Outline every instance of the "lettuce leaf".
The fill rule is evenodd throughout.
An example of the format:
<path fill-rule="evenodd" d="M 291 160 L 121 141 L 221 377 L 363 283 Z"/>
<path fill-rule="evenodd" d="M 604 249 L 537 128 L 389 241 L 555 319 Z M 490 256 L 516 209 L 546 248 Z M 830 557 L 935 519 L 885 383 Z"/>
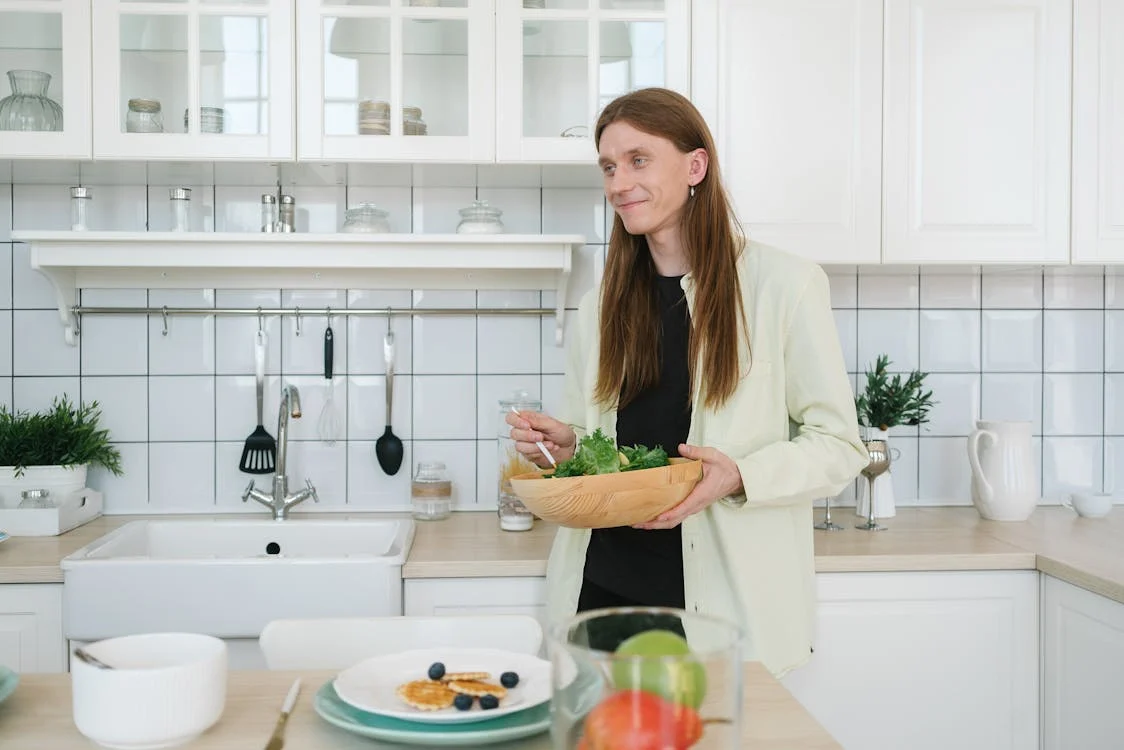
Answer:
<path fill-rule="evenodd" d="M 651 468 L 667 465 L 669 461 L 665 450 L 659 447 L 650 449 L 641 445 L 621 448 L 619 451 L 614 441 L 598 429 L 580 440 L 574 455 L 571 459 L 558 464 L 552 476 L 556 478 L 602 474 Z"/>

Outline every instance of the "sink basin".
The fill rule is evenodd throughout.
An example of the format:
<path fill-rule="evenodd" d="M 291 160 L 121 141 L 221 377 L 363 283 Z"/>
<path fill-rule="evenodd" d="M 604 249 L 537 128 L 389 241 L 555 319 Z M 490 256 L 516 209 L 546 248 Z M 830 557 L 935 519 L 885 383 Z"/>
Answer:
<path fill-rule="evenodd" d="M 61 560 L 64 579 L 64 630 L 68 639 L 86 641 L 138 632 L 181 631 L 204 633 L 225 638 L 257 638 L 266 622 L 283 617 L 334 617 L 402 615 L 401 568 L 409 551 L 415 529 L 413 519 L 394 518 L 381 520 L 151 520 L 130 522 Z"/>

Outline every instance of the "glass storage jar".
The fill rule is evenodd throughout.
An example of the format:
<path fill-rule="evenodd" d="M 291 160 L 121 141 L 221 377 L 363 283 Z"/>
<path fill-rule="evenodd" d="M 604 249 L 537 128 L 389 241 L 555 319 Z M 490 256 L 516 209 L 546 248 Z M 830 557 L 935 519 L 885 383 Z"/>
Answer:
<path fill-rule="evenodd" d="M 457 233 L 474 234 L 488 234 L 504 232 L 504 227 L 500 219 L 502 214 L 501 210 L 490 206 L 486 200 L 475 200 L 471 206 L 458 210 L 462 218 L 457 227 Z"/>
<path fill-rule="evenodd" d="M 415 135 L 423 136 L 427 134 L 427 127 L 425 123 L 422 119 L 422 111 L 419 107 L 409 106 L 403 106 L 403 134 L 408 136 Z"/>
<path fill-rule="evenodd" d="M 379 208 L 373 203 L 361 203 L 345 211 L 345 219 L 342 231 L 346 233 L 389 233 L 388 212 Z"/>
<path fill-rule="evenodd" d="M 185 232 L 189 231 L 189 211 L 191 196 L 191 188 L 171 188 L 169 192 L 170 206 L 171 206 L 172 226 L 171 231 L 176 232 Z"/>
<path fill-rule="evenodd" d="M 411 504 L 413 517 L 418 520 L 441 520 L 449 517 L 452 510 L 452 486 L 444 462 L 419 462 L 416 473 L 411 484 Z"/>
<path fill-rule="evenodd" d="M 261 196 L 261 232 L 268 233 L 272 233 L 276 231 L 278 220 L 278 214 L 277 199 L 275 195 L 266 193 Z"/>
<path fill-rule="evenodd" d="M 90 188 L 86 187 L 70 187 L 71 205 L 71 227 L 72 231 L 87 231 L 89 226 L 88 217 L 89 212 L 88 208 L 92 197 L 92 192 Z"/>
<path fill-rule="evenodd" d="M 135 98 L 128 101 L 128 110 L 126 118 L 126 131 L 132 133 L 160 133 L 164 132 L 161 103 L 157 100 Z"/>
<path fill-rule="evenodd" d="M 505 419 L 513 410 L 537 412 L 542 410 L 542 401 L 532 396 L 525 390 L 518 390 L 511 397 L 499 400 L 498 423 L 498 474 L 497 501 L 499 521 L 501 529 L 509 531 L 522 531 L 529 530 L 533 527 L 534 516 L 512 491 L 510 479 L 514 476 L 535 471 L 539 468 L 518 452 L 510 433 L 511 429 Z"/>
<path fill-rule="evenodd" d="M 389 117 L 390 107 L 389 103 L 384 101 L 364 100 L 358 104 L 358 130 L 360 135 L 388 135 L 390 131 L 390 121 Z"/>

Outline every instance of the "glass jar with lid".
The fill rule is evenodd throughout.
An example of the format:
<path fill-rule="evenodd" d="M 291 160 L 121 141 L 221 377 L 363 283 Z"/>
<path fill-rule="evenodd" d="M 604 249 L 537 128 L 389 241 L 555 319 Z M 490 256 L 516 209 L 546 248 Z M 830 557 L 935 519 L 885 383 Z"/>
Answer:
<path fill-rule="evenodd" d="M 533 527 L 534 516 L 512 490 L 510 480 L 512 476 L 537 471 L 537 467 L 515 449 L 515 443 L 510 434 L 511 428 L 506 421 L 507 416 L 514 410 L 520 412 L 528 411 L 535 412 L 542 410 L 542 401 L 532 396 L 525 390 L 517 390 L 510 397 L 499 400 L 498 421 L 498 489 L 497 500 L 499 520 L 501 529 L 509 531 L 522 531 L 529 530 Z"/>
<path fill-rule="evenodd" d="M 128 101 L 128 110 L 126 118 L 126 131 L 132 133 L 162 133 L 164 130 L 162 116 L 162 107 L 160 101 L 151 99 L 135 98 Z"/>
<path fill-rule="evenodd" d="M 345 214 L 345 219 L 342 231 L 346 233 L 389 233 L 390 229 L 388 221 L 388 211 L 379 208 L 373 203 L 364 202 L 348 209 Z"/>
<path fill-rule="evenodd" d="M 388 102 L 375 100 L 362 100 L 358 106 L 358 131 L 360 135 L 390 135 L 390 106 Z"/>
<path fill-rule="evenodd" d="M 404 106 L 402 111 L 403 113 L 403 134 L 409 136 L 417 135 L 422 136 L 427 134 L 427 126 L 422 117 L 422 111 L 419 107 L 411 106 Z"/>
<path fill-rule="evenodd" d="M 428 521 L 447 519 L 452 513 L 452 485 L 444 462 L 432 462 L 419 462 L 416 473 L 411 484 L 411 497 L 412 515 L 415 519 Z"/>
<path fill-rule="evenodd" d="M 457 233 L 474 234 L 483 234 L 504 233 L 504 227 L 500 219 L 502 213 L 500 209 L 490 206 L 487 200 L 475 200 L 471 206 L 459 210 L 461 219 L 457 227 Z"/>

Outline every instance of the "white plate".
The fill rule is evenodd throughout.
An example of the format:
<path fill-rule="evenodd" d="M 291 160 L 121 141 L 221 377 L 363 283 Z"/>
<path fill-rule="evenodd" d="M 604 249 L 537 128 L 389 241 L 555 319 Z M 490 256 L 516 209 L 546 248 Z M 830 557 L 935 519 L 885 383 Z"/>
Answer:
<path fill-rule="evenodd" d="M 333 686 L 340 699 L 353 707 L 378 715 L 422 723 L 463 723 L 485 721 L 527 709 L 551 700 L 551 662 L 530 655 L 494 649 L 439 648 L 409 651 L 370 658 L 340 673 L 334 681 Z M 423 711 L 407 705 L 395 693 L 400 684 L 415 680 L 426 680 L 430 665 L 439 661 L 444 664 L 447 672 L 488 672 L 491 676 L 488 681 L 498 684 L 501 673 L 512 671 L 519 675 L 519 684 L 508 691 L 497 709 L 482 710 L 477 699 L 470 710 L 460 711 L 453 707 L 435 711 Z"/>

